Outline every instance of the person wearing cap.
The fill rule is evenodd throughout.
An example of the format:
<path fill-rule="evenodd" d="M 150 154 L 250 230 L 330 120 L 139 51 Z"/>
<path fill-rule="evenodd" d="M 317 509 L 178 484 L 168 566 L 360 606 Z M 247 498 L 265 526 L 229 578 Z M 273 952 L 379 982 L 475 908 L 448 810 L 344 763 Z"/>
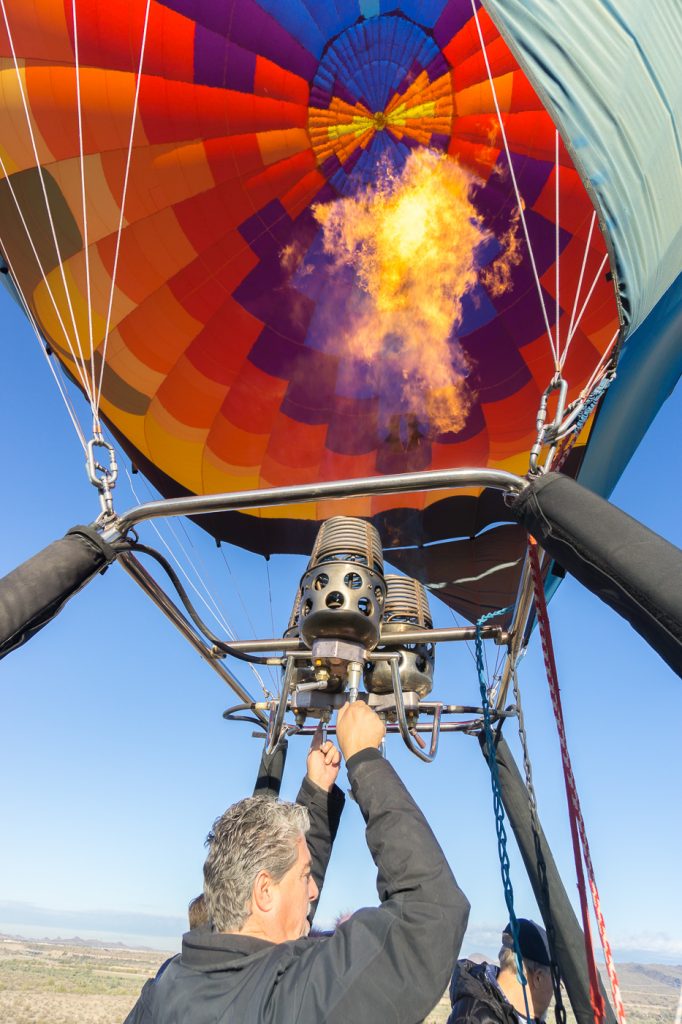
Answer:
<path fill-rule="evenodd" d="M 450 986 L 451 1012 L 447 1024 L 520 1024 L 528 1019 L 523 987 L 517 976 L 517 964 L 510 923 L 503 932 L 498 966 L 486 962 L 478 964 L 466 959 L 457 962 Z M 545 930 L 533 921 L 521 918 L 517 920 L 520 952 L 522 956 L 529 1016 L 532 1021 L 543 1021 L 553 995 L 549 947 Z"/>

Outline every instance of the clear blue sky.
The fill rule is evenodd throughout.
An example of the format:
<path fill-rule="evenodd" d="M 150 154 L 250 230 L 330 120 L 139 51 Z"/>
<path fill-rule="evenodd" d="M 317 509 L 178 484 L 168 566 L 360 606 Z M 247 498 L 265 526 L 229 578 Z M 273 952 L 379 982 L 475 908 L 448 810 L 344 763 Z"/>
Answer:
<path fill-rule="evenodd" d="M 0 930 L 35 935 L 98 935 L 177 948 L 188 900 L 200 890 L 204 838 L 213 820 L 227 805 L 251 790 L 261 751 L 248 726 L 228 725 L 220 718 L 232 695 L 116 565 L 76 597 L 50 626 L 0 665 L 0 745 L 3 753 L 2 804 L 3 843 L 0 847 Z M 569 739 L 609 932 L 618 958 L 682 962 L 682 900 L 679 882 L 680 826 L 678 732 L 682 714 L 682 686 L 680 681 L 623 621 L 572 580 L 566 580 L 550 607 Z M 92 521 L 98 512 L 97 496 L 86 480 L 81 449 L 38 345 L 18 310 L 3 293 L 0 297 L 1 460 L 3 476 L 1 571 L 2 575 L 76 523 Z M 422 804 L 473 907 L 464 952 L 494 953 L 507 916 L 500 884 L 489 780 L 475 739 L 444 736 L 436 764 L 425 767 L 406 753 L 398 739 L 389 742 L 389 756 Z M 682 543 L 679 443 L 682 393 L 680 387 L 663 408 L 612 497 L 617 504 L 678 545 Z M 576 890 L 558 748 L 537 636 L 522 666 L 521 677 L 541 818 L 570 893 Z M 219 552 L 212 541 L 191 525 L 177 533 L 238 636 L 273 634 L 265 561 L 228 547 Z M 341 911 L 376 902 L 373 866 L 365 847 L 359 810 L 351 803 L 345 814 L 318 917 L 327 922 Z M 452 701 L 477 702 L 477 684 L 471 652 L 462 648 L 439 657 L 436 693 Z M 283 557 L 269 563 L 275 633 L 284 629 L 303 560 Z M 304 740 L 292 740 L 284 796 L 294 796 L 303 771 Z M 511 858 L 519 914 L 537 913 L 516 853 Z M 119 511 L 135 503 L 124 471 L 115 497 Z M 150 496 L 143 479 L 133 478 L 141 501 Z M 453 620 L 433 599 L 439 625 Z M 159 546 L 159 539 L 148 526 L 142 539 Z M 254 692 L 250 671 L 237 670 Z M 81 419 L 87 425 L 86 404 L 79 400 Z"/>

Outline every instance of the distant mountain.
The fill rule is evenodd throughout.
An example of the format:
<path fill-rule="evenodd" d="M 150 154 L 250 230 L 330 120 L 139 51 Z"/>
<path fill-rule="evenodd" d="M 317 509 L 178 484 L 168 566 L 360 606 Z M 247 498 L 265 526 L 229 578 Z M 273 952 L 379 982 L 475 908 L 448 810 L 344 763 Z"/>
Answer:
<path fill-rule="evenodd" d="M 0 933 L 0 941 L 13 941 L 25 943 L 36 943 L 52 945 L 72 946 L 102 949 L 130 949 L 156 951 L 144 946 L 136 946 L 132 947 L 120 941 L 104 941 L 93 939 L 82 939 L 78 936 L 70 937 L 57 937 L 53 938 L 43 937 L 26 938 L 24 935 Z"/>
<path fill-rule="evenodd" d="M 646 985 L 647 981 L 656 986 L 663 985 L 680 991 L 682 984 L 682 965 L 665 965 L 630 963 L 617 964 L 618 976 L 632 984 Z"/>

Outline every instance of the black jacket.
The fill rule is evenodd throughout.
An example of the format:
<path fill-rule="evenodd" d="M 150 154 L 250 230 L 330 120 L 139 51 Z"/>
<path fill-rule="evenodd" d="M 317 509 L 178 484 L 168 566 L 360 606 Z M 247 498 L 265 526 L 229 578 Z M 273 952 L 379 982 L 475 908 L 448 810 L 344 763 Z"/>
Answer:
<path fill-rule="evenodd" d="M 347 769 L 353 792 L 367 824 L 367 842 L 378 869 L 377 885 L 382 906 L 358 911 L 327 938 L 298 940 L 275 944 L 247 936 L 196 931 L 184 935 L 182 951 L 158 979 L 147 984 L 125 1024 L 371 1024 L 416 1024 L 432 1009 L 446 985 L 466 927 L 469 908 L 428 825 L 391 766 L 374 750 L 363 750 L 349 760 Z M 312 854 L 317 857 L 314 836 L 309 835 Z"/>
<path fill-rule="evenodd" d="M 486 974 L 487 963 L 477 964 L 467 960 L 460 960 L 456 965 L 450 988 L 452 1008 L 447 1024 L 518 1024 L 526 1019 L 524 1015 L 519 1015 L 500 990 Z"/>

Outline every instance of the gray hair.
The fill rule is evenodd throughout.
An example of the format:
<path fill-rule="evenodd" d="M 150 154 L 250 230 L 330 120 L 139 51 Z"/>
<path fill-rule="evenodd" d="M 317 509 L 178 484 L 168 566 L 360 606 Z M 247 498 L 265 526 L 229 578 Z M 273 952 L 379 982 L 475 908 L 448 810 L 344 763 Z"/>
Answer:
<path fill-rule="evenodd" d="M 297 804 L 281 802 L 262 796 L 245 798 L 230 807 L 215 823 L 205 842 L 209 850 L 204 866 L 204 891 L 209 917 L 215 931 L 227 932 L 240 930 L 251 911 L 251 901 L 254 883 L 259 872 L 266 871 L 278 883 L 297 860 L 297 840 L 309 830 L 310 823 L 307 809 Z"/>
<path fill-rule="evenodd" d="M 500 950 L 498 957 L 501 971 L 511 971 L 516 973 L 517 969 L 517 962 L 513 942 L 513 937 L 507 933 L 503 933 L 502 940 L 503 945 Z M 533 972 L 538 970 L 551 971 L 548 966 L 523 957 L 524 973 Z"/>

